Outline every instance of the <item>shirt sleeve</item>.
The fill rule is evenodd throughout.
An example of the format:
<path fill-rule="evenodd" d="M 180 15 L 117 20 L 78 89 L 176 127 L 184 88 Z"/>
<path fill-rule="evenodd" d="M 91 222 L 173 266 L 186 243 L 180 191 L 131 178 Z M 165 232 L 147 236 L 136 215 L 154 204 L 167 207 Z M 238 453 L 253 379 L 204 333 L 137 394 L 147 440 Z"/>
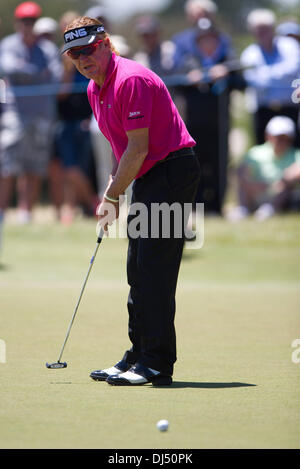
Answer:
<path fill-rule="evenodd" d="M 20 75 L 26 79 L 27 76 L 32 77 L 36 76 L 38 72 L 38 68 L 35 64 L 27 63 L 23 57 L 18 53 L 17 49 L 13 47 L 12 40 L 8 38 L 1 41 L 0 46 L 0 67 L 1 73 L 5 76 L 9 76 L 16 77 L 20 76 Z"/>
<path fill-rule="evenodd" d="M 260 166 L 256 158 L 254 158 L 250 148 L 250 150 L 244 157 L 243 161 L 243 165 L 247 170 L 247 177 L 248 181 L 257 182 L 261 182 L 262 180 L 261 175 Z"/>
<path fill-rule="evenodd" d="M 245 49 L 241 55 L 240 60 L 243 67 L 245 67 L 244 76 L 246 81 L 249 86 L 259 87 L 263 87 L 268 86 L 270 79 L 270 70 L 268 64 L 267 66 L 263 60 L 263 57 L 258 46 L 256 44 L 252 44 Z"/>
<path fill-rule="evenodd" d="M 119 92 L 119 100 L 121 108 L 121 114 L 123 127 L 125 131 L 135 130 L 145 128 L 149 128 L 151 120 L 153 97 L 154 92 L 152 83 L 148 80 L 142 77 L 133 76 L 126 79 L 121 86 Z"/>

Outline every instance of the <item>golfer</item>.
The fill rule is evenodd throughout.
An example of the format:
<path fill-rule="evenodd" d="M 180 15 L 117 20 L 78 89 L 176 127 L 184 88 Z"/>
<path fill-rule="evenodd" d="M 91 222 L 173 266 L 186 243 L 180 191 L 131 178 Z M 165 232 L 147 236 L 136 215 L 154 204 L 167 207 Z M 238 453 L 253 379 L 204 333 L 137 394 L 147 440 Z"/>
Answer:
<path fill-rule="evenodd" d="M 174 229 L 170 229 L 170 236 L 163 236 L 161 229 L 158 236 L 151 236 L 151 211 L 154 204 L 191 204 L 194 200 L 199 182 L 199 164 L 193 150 L 195 142 L 189 134 L 164 84 L 156 74 L 134 61 L 120 57 L 114 48 L 104 28 L 98 20 L 82 17 L 69 24 L 65 31 L 62 53 L 67 53 L 81 74 L 89 78 L 88 97 L 100 129 L 110 143 L 115 163 L 102 201 L 98 208 L 99 223 L 105 231 L 119 215 L 119 198 L 133 181 L 131 208 L 138 203 L 147 209 L 148 235 L 133 236 L 129 229 L 130 222 L 138 215 L 130 210 L 128 218 L 128 239 L 127 275 L 130 288 L 128 300 L 129 324 L 129 336 L 132 346 L 118 363 L 111 367 L 92 372 L 90 376 L 95 380 L 106 381 L 112 385 L 141 385 L 147 383 L 158 385 L 172 385 L 173 366 L 176 360 L 176 340 L 174 323 L 176 286 L 184 242 L 184 234 L 177 236 Z"/>

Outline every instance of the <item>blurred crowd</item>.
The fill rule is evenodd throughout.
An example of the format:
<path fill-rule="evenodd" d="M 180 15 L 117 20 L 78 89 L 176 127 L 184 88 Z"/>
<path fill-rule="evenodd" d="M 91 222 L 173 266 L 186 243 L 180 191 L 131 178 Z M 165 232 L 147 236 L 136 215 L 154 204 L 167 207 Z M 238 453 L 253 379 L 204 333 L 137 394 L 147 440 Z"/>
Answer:
<path fill-rule="evenodd" d="M 109 144 L 97 127 L 86 96 L 87 80 L 75 69 L 67 55 L 60 56 L 59 47 L 65 27 L 78 16 L 87 16 L 99 19 L 111 36 L 111 40 L 120 55 L 140 62 L 158 74 L 166 84 L 192 136 L 197 143 L 196 152 L 200 162 L 202 176 L 196 202 L 204 202 L 205 214 L 216 214 L 235 222 L 252 214 L 260 221 L 286 209 L 299 209 L 300 155 L 300 124 L 299 113 L 300 91 L 300 26 L 294 17 L 278 23 L 275 13 L 267 9 L 255 9 L 248 14 L 246 22 L 251 42 L 237 57 L 232 38 L 222 30 L 216 4 L 210 0 L 186 0 L 184 12 L 189 27 L 168 38 L 164 34 L 163 26 L 156 16 L 144 15 L 136 18 L 135 26 L 137 50 L 133 51 L 124 37 L 115 33 L 103 7 L 95 6 L 85 12 L 67 11 L 58 19 L 45 17 L 39 4 L 34 2 L 21 2 L 14 11 L 15 33 L 1 39 L 0 49 L 0 237 L 5 211 L 13 201 L 17 205 L 18 221 L 23 224 L 31 221 L 33 208 L 39 202 L 45 183 L 47 188 L 47 196 L 55 208 L 59 221 L 70 225 L 79 211 L 85 216 L 94 216 L 96 207 L 101 199 L 111 167 Z M 243 94 L 251 124 L 254 141 L 252 146 L 247 149 L 234 170 L 237 190 L 235 206 L 225 212 L 224 203 L 228 189 L 229 139 L 231 128 L 231 99 L 235 89 Z"/>

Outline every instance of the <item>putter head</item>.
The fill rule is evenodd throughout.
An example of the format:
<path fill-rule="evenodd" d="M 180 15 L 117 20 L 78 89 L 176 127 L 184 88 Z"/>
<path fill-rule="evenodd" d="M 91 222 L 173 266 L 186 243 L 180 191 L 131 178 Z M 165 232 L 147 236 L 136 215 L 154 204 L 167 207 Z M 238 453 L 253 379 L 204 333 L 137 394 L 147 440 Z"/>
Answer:
<path fill-rule="evenodd" d="M 46 367 L 50 369 L 56 369 L 65 368 L 67 367 L 67 363 L 65 362 L 56 362 L 49 364 L 50 363 L 46 363 Z"/>

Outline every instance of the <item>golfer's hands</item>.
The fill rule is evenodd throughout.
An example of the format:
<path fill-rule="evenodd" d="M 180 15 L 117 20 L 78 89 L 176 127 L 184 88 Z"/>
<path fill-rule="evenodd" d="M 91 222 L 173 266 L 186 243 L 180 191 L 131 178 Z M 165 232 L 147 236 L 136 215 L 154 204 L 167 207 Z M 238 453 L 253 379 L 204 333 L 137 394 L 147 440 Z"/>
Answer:
<path fill-rule="evenodd" d="M 96 212 L 98 219 L 97 229 L 100 231 L 100 228 L 102 228 L 107 236 L 108 236 L 108 227 L 112 225 L 115 220 L 118 219 L 119 215 L 119 202 L 114 203 L 114 202 L 107 201 L 104 197 L 102 201 L 99 205 Z"/>

